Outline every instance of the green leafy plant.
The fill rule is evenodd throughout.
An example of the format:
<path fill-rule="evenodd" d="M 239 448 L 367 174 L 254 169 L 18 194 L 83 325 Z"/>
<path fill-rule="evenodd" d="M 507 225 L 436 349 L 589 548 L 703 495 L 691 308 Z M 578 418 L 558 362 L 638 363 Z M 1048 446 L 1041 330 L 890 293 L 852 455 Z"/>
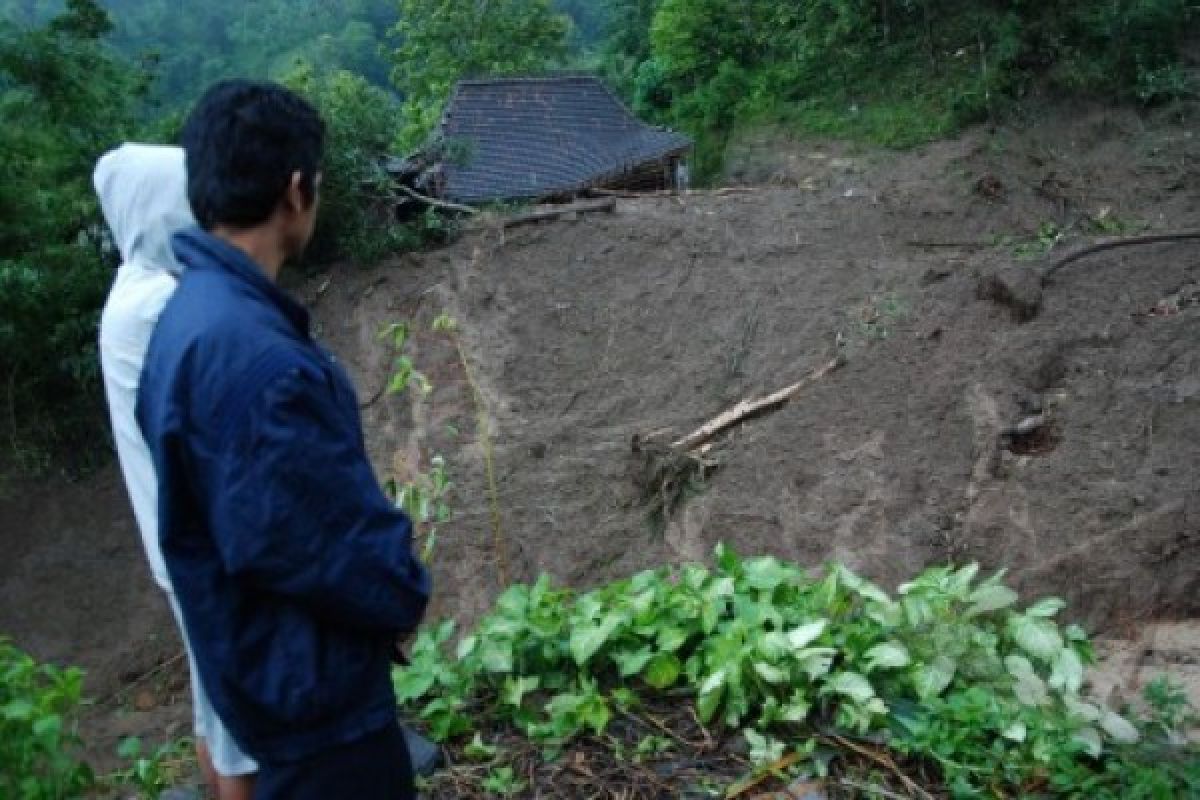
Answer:
<path fill-rule="evenodd" d="M 327 128 L 327 140 L 321 192 L 322 207 L 313 241 L 309 248 L 309 257 L 320 262 L 347 256 L 364 265 L 373 264 L 392 250 L 410 249 L 409 232 L 394 221 L 390 177 L 383 168 L 383 157 L 389 152 L 398 131 L 400 115 L 399 105 L 390 94 L 371 84 L 361 76 L 345 71 L 319 71 L 307 62 L 298 62 L 284 78 L 286 84 L 308 97 L 321 113 Z"/>
<path fill-rule="evenodd" d="M 442 741 L 473 732 L 482 724 L 505 724 L 554 751 L 578 735 L 602 735 L 617 712 L 657 693 L 691 699 L 699 721 L 743 733 L 754 763 L 768 766 L 789 752 L 811 758 L 813 732 L 831 730 L 884 742 L 897 753 L 934 764 L 953 797 L 973 797 L 985 793 L 1018 794 L 1049 781 L 1115 798 L 1114 779 L 1146 761 L 1147 725 L 1094 702 L 1082 695 L 1086 667 L 1095 657 L 1082 629 L 1054 621 L 1064 603 L 1049 597 L 1021 610 L 1002 573 L 978 581 L 978 566 L 932 568 L 899 588 L 894 597 L 840 564 L 829 565 L 819 577 L 771 557 L 744 559 L 718 546 L 715 569 L 689 565 L 652 570 L 579 594 L 542 579 L 506 589 L 489 615 L 448 654 L 454 626 L 447 621 L 418 634 L 410 666 L 394 677 L 398 699 Z M 1166 785 L 1184 787 L 1200 776 L 1200 762 L 1185 766 Z M 1164 707 L 1179 701 L 1162 689 Z"/>
<path fill-rule="evenodd" d="M 75 668 L 62 669 L 48 664 L 41 664 L 0 637 L 0 796 L 36 800 L 52 800 L 77 796 L 94 783 L 93 773 L 80 757 L 81 744 L 76 725 L 76 715 L 82 701 L 82 672 Z"/>
<path fill-rule="evenodd" d="M 138 737 L 129 737 L 122 740 L 118 747 L 118 756 L 129 762 L 128 766 L 105 777 L 105 783 L 122 789 L 136 791 L 139 797 L 153 800 L 162 791 L 178 784 L 194 766 L 193 745 L 191 740 L 185 739 L 169 742 L 151 750 Z"/>
<path fill-rule="evenodd" d="M 512 766 L 500 766 L 491 770 L 482 781 L 481 788 L 493 794 L 505 797 L 515 795 L 524 789 L 527 784 L 515 776 Z"/>
<path fill-rule="evenodd" d="M 404 350 L 412 333 L 411 325 L 404 321 L 388 324 L 380 332 L 378 338 L 382 341 L 389 341 L 396 354 L 393 363 L 393 371 L 388 383 L 387 390 L 389 394 L 401 393 L 413 387 L 427 395 L 432 390 L 432 386 L 424 374 L 417 370 L 411 357 Z"/>

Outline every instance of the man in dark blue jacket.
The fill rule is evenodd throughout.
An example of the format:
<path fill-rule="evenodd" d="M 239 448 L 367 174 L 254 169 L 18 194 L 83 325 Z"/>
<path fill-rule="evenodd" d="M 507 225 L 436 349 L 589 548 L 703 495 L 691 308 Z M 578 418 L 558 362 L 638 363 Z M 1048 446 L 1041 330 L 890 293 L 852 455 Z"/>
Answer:
<path fill-rule="evenodd" d="M 136 411 L 159 477 L 160 540 L 204 683 L 215 709 L 242 747 L 260 762 L 257 799 L 407 798 L 413 795 L 410 762 L 399 730 L 389 672 L 395 643 L 419 624 L 431 589 L 428 574 L 412 553 L 411 522 L 383 496 L 366 455 L 354 389 L 341 368 L 311 339 L 308 314 L 274 283 L 284 262 L 302 253 L 312 234 L 317 212 L 324 130 L 320 117 L 304 100 L 278 85 L 239 81 L 217 84 L 191 113 L 183 133 L 190 203 L 200 227 L 177 234 L 173 249 L 187 269 L 159 321 L 147 354 Z"/>

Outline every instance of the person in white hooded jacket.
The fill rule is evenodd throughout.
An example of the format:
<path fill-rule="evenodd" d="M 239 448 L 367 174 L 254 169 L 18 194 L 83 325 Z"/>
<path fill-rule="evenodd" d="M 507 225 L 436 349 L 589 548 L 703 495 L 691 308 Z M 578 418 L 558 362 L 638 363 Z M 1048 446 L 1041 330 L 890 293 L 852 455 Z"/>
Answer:
<path fill-rule="evenodd" d="M 182 267 L 173 254 L 170 241 L 173 233 L 196 224 L 187 199 L 184 153 L 182 148 L 126 143 L 101 157 L 94 171 L 94 184 L 104 216 L 122 259 L 101 317 L 99 337 L 100 360 L 118 457 L 153 578 L 166 593 L 181 630 L 190 665 L 197 753 L 206 779 L 220 800 L 251 800 L 256 763 L 240 749 L 214 711 L 199 680 L 159 542 L 158 509 L 158 483 L 151 455 L 134 414 L 147 346 L 163 308 L 175 290 Z"/>

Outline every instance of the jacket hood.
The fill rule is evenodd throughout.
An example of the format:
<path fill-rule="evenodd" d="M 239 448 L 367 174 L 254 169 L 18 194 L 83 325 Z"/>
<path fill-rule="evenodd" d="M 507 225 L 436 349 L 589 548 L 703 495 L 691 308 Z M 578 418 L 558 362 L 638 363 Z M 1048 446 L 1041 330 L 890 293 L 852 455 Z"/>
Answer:
<path fill-rule="evenodd" d="M 108 152 L 98 161 L 93 178 L 102 211 L 125 265 L 135 265 L 148 270 L 163 270 L 177 275 L 183 270 L 170 248 L 172 233 L 196 224 L 188 202 L 184 151 L 178 147 L 128 143 Z"/>

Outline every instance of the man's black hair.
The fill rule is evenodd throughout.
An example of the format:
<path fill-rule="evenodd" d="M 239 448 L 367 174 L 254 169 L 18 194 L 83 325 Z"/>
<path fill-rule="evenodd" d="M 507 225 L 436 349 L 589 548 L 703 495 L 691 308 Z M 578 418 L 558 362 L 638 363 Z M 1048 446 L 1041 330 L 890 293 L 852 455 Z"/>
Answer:
<path fill-rule="evenodd" d="M 275 83 L 234 80 L 219 82 L 208 90 L 189 115 L 181 135 L 186 156 L 189 201 L 198 223 L 208 231 L 221 224 L 237 228 L 253 227 L 267 220 L 284 195 L 295 171 L 303 175 L 301 187 L 307 202 L 312 203 L 324 145 L 325 127 L 317 111 L 297 94 Z"/>

